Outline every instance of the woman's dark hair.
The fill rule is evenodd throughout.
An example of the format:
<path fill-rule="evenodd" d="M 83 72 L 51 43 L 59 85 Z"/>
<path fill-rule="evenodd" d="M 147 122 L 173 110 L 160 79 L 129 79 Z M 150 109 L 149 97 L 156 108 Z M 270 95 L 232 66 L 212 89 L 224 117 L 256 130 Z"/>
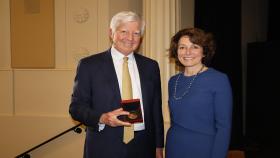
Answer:
<path fill-rule="evenodd" d="M 210 63 L 213 56 L 214 56 L 216 47 L 214 39 L 212 34 L 211 33 L 207 33 L 203 30 L 198 28 L 185 28 L 187 29 L 183 29 L 177 32 L 171 39 L 169 51 L 169 57 L 174 58 L 175 58 L 176 65 L 181 66 L 183 66 L 180 62 L 178 58 L 177 49 L 178 51 L 178 43 L 180 39 L 184 36 L 190 37 L 189 38 L 191 42 L 200 46 L 203 48 L 203 52 L 204 56 L 202 59 L 202 63 L 206 65 L 207 66 L 209 66 Z"/>

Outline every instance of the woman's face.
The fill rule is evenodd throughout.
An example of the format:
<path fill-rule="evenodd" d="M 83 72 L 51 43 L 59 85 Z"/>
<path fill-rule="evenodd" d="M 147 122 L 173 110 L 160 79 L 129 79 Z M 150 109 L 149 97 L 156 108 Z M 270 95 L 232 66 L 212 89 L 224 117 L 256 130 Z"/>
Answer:
<path fill-rule="evenodd" d="M 203 52 L 203 48 L 199 45 L 195 44 L 191 42 L 188 36 L 182 36 L 179 41 L 178 43 L 178 47 L 177 52 L 180 63 L 186 67 L 192 67 L 201 66 L 202 64 L 202 58 L 204 57 Z"/>

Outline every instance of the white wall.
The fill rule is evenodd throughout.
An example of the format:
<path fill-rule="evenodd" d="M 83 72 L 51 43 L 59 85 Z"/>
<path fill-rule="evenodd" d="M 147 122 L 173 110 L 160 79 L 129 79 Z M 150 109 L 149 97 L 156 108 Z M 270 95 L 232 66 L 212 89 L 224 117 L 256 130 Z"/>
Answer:
<path fill-rule="evenodd" d="M 0 34 L 0 109 L 0 155 L 5 158 L 13 157 L 35 146 L 69 128 L 76 124 L 70 117 L 68 111 L 77 61 L 81 58 L 94 52 L 101 48 L 97 46 L 97 38 L 103 38 L 97 32 L 101 25 L 97 25 L 98 20 L 97 16 L 101 10 L 105 12 L 110 12 L 102 8 L 102 2 L 106 3 L 106 1 L 90 0 L 83 0 L 79 1 L 71 0 L 63 0 L 55 1 L 55 39 L 56 69 L 11 69 L 10 26 L 10 19 L 9 0 L 1 0 L 0 3 Z M 82 157 L 84 137 L 84 132 L 79 135 L 71 132 L 53 142 L 31 153 L 31 157 Z M 105 41 L 99 42 L 105 45 L 110 44 L 107 38 Z M 84 14 L 86 9 L 88 15 L 87 19 L 83 19 Z M 78 21 L 82 19 L 86 21 Z M 102 26 L 102 29 L 106 27 Z"/>

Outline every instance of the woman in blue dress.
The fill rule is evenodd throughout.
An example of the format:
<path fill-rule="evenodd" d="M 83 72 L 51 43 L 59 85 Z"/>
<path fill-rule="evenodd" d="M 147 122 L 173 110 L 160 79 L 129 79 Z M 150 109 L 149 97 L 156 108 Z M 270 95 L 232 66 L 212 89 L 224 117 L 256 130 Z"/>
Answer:
<path fill-rule="evenodd" d="M 197 28 L 189 28 L 178 31 L 172 38 L 169 51 L 170 57 L 175 59 L 177 65 L 181 67 L 182 71 L 170 78 L 168 87 L 169 91 L 169 105 L 171 121 L 171 126 L 168 131 L 166 141 L 166 158 L 226 158 L 230 140 L 232 112 L 232 95 L 231 86 L 227 75 L 208 66 L 215 52 L 215 43 L 212 34 Z"/>

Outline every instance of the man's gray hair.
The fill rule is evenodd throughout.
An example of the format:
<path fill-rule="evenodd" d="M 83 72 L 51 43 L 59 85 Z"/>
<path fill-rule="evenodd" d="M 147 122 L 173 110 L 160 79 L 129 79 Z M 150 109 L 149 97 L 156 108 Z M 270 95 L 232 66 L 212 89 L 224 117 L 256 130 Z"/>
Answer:
<path fill-rule="evenodd" d="M 122 23 L 131 22 L 135 22 L 135 21 L 139 23 L 141 26 L 141 35 L 143 35 L 145 28 L 145 23 L 138 14 L 135 13 L 131 11 L 123 11 L 121 12 L 120 12 L 116 14 L 112 17 L 110 25 L 110 29 L 111 29 L 113 34 L 114 34 L 116 30 Z"/>

